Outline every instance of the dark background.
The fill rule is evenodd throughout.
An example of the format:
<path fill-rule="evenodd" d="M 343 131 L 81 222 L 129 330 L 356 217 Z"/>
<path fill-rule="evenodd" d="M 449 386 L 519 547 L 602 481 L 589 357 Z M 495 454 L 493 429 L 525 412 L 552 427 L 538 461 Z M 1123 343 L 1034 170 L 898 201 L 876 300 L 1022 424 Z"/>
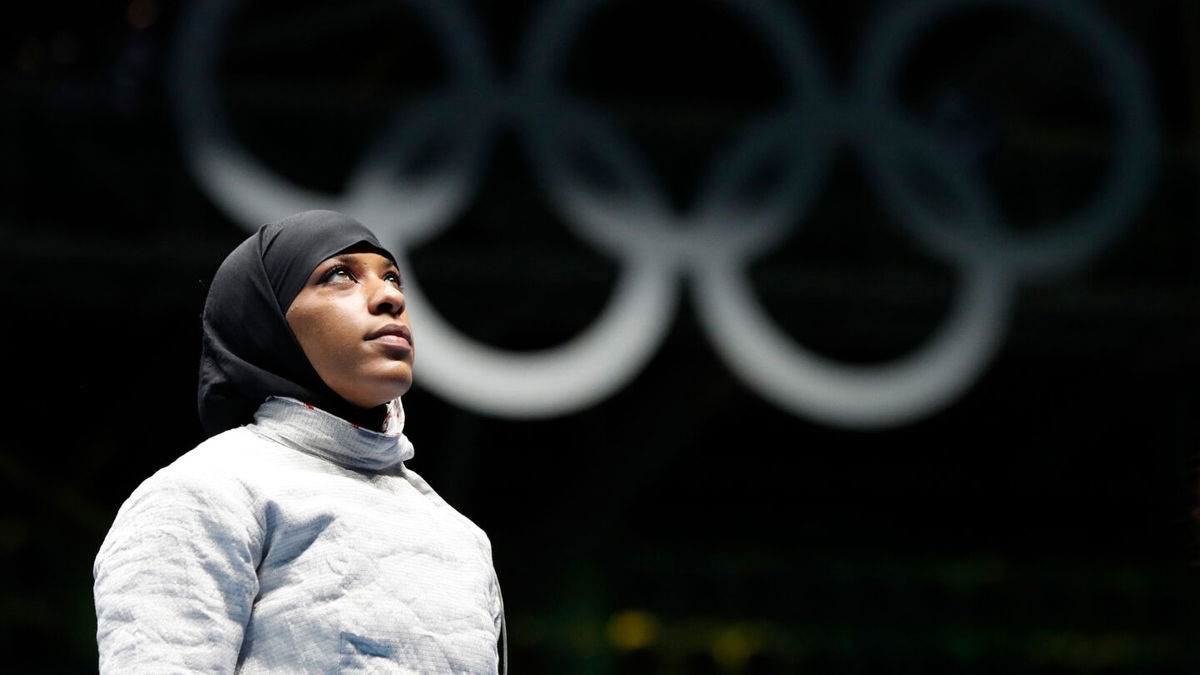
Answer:
<path fill-rule="evenodd" d="M 1194 673 L 1200 670 L 1195 495 L 1198 440 L 1197 153 L 1200 148 L 1200 8 L 1185 0 L 1127 3 L 1089 1 L 1081 5 L 1113 20 L 1141 60 L 1152 98 L 1155 156 L 1151 187 L 1116 239 L 1082 264 L 1020 283 L 997 355 L 963 395 L 928 416 L 875 430 L 836 427 L 777 408 L 729 372 L 696 316 L 697 295 L 680 279 L 681 306 L 661 347 L 635 380 L 592 408 L 553 418 L 517 421 L 471 412 L 422 388 L 419 357 L 416 387 L 405 399 L 417 471 L 490 534 L 507 602 L 513 670 L 520 673 Z M 200 309 L 211 273 L 248 230 L 203 189 L 189 166 L 169 91 L 171 57 L 192 2 L 9 2 L 0 25 L 0 275 L 7 374 L 0 451 L 0 663 L 10 672 L 87 672 L 96 669 L 90 563 L 120 503 L 141 480 L 201 440 L 194 404 Z M 1111 88 L 1078 42 L 1036 13 L 996 4 L 956 10 L 927 29 L 901 68 L 896 90 L 905 112 L 963 150 L 1014 231 L 1031 234 L 1091 198 L 1112 155 Z M 436 90 L 450 70 L 418 13 L 402 2 L 247 2 L 229 24 L 219 68 L 221 101 L 239 142 L 274 171 L 310 189 L 336 193 L 396 109 Z M 687 212 L 715 149 L 785 95 L 778 64 L 758 34 L 719 2 L 604 3 L 584 24 L 563 66 L 563 91 L 609 116 L 646 157 L 679 213 Z M 842 362 L 877 364 L 907 354 L 938 326 L 960 284 L 952 268 L 914 244 L 851 150 L 843 150 L 788 239 L 755 260 L 748 272 L 772 319 L 800 343 Z M 555 346 L 586 327 L 606 302 L 623 263 L 568 234 L 514 133 L 499 133 L 476 193 L 450 229 L 412 251 L 412 271 L 442 315 L 478 341 L 519 351 Z M 847 90 L 870 23 L 899 2 L 783 3 L 803 17 L 839 91 Z M 482 25 L 498 83 L 509 83 L 535 6 L 519 3 L 463 3 Z"/>

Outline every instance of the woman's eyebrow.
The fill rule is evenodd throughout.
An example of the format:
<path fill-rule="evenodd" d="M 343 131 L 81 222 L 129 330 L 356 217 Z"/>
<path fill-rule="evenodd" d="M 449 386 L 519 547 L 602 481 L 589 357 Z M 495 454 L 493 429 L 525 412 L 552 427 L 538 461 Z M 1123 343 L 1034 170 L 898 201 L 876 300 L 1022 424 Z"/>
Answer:
<path fill-rule="evenodd" d="M 321 262 L 317 269 L 328 269 L 330 265 L 344 265 L 358 269 L 362 265 L 354 258 L 353 254 L 339 254 L 330 257 Z"/>

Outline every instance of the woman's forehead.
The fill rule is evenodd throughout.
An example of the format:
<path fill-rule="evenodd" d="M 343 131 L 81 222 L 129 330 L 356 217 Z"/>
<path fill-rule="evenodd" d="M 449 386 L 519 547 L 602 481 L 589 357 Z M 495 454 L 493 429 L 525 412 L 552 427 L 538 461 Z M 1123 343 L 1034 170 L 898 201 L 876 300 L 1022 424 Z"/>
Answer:
<path fill-rule="evenodd" d="M 361 241 L 345 248 L 330 256 L 325 260 L 338 259 L 343 259 L 343 256 L 367 255 L 384 259 L 395 267 L 395 259 L 390 253 L 382 249 L 377 245 L 367 241 Z"/>
<path fill-rule="evenodd" d="M 362 265 L 396 267 L 395 262 L 390 258 L 381 254 L 371 251 L 365 251 L 361 252 L 345 252 L 339 253 L 327 258 L 325 262 L 333 261 L 345 263 L 350 263 Z"/>

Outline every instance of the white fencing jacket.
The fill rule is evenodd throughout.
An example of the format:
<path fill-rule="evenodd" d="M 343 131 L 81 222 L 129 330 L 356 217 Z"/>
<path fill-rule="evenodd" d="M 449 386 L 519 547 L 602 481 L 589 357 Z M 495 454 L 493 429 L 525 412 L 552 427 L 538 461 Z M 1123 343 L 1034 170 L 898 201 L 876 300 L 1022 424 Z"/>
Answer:
<path fill-rule="evenodd" d="M 93 567 L 101 673 L 497 673 L 503 609 L 486 534 L 437 495 L 424 480 L 401 463 L 412 456 L 413 447 L 395 424 L 391 433 L 371 432 L 293 399 L 273 398 L 261 405 L 252 424 L 216 435 L 142 483 L 122 506 Z"/>

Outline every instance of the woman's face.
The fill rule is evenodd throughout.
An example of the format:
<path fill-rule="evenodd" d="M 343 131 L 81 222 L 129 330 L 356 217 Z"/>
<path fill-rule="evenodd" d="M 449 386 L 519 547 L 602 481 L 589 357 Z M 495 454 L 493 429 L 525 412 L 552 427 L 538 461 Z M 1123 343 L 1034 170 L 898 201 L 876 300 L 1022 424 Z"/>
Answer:
<path fill-rule="evenodd" d="M 305 355 L 325 384 L 346 401 L 365 408 L 381 405 L 405 393 L 411 387 L 414 349 L 399 272 L 389 258 L 373 252 L 348 252 L 333 256 L 318 265 L 286 312 L 286 318 Z"/>

